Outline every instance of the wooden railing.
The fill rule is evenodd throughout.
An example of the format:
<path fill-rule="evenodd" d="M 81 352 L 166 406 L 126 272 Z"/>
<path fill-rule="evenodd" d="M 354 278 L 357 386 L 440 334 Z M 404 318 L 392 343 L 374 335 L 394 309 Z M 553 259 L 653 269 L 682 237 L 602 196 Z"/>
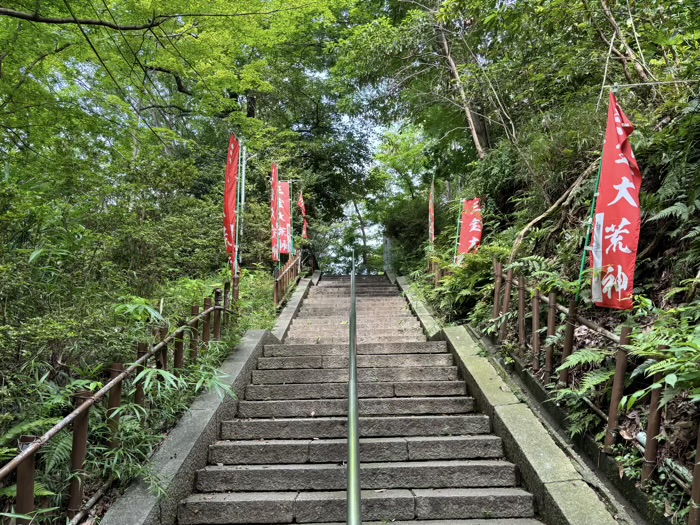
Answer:
<path fill-rule="evenodd" d="M 282 302 L 290 286 L 294 285 L 301 274 L 302 260 L 301 253 L 298 253 L 289 259 L 279 271 L 275 277 L 273 300 L 275 307 L 279 306 Z"/>
<path fill-rule="evenodd" d="M 217 288 L 213 306 L 211 298 L 205 298 L 203 312 L 197 304 L 191 307 L 192 318 L 168 336 L 167 329 L 160 329 L 161 341 L 149 349 L 146 343 L 137 343 L 135 362 L 126 367 L 120 363 L 111 366 L 109 381 L 96 393 L 84 391 L 74 395 L 76 406 L 74 410 L 40 437 L 32 436 L 22 436 L 19 441 L 19 453 L 0 469 L 0 482 L 15 472 L 16 476 L 15 514 L 32 515 L 35 510 L 35 465 L 37 453 L 62 431 L 72 425 L 71 479 L 69 489 L 69 500 L 66 514 L 72 524 L 77 523 L 86 516 L 90 506 L 96 502 L 95 496 L 83 507 L 85 474 L 84 469 L 88 445 L 89 419 L 90 408 L 107 397 L 107 419 L 109 434 L 108 447 L 118 449 L 119 409 L 122 403 L 122 388 L 127 378 L 133 378 L 149 365 L 149 361 L 154 357 L 156 367 L 167 371 L 170 362 L 169 345 L 174 344 L 172 365 L 175 372 L 185 367 L 185 338 L 189 339 L 189 361 L 197 363 L 200 347 L 206 348 L 211 338 L 218 341 L 221 337 L 222 315 L 231 313 L 222 304 L 222 292 Z M 139 383 L 134 385 L 134 403 L 146 409 L 148 405 L 143 386 Z M 34 521 L 18 517 L 17 524 L 24 525 Z M 231 304 L 227 296 L 224 304 Z M 104 493 L 105 486 L 97 492 Z"/>
<path fill-rule="evenodd" d="M 492 318 L 498 328 L 497 340 L 500 345 L 505 339 L 510 318 L 510 305 L 514 287 L 517 291 L 518 300 L 517 323 L 519 357 L 525 357 L 527 351 L 531 352 L 532 370 L 544 384 L 549 384 L 556 378 L 560 387 L 565 387 L 570 383 L 569 369 L 561 369 L 557 378 L 554 374 L 556 369 L 554 345 L 550 343 L 544 349 L 544 371 L 541 370 L 542 358 L 540 336 L 541 305 L 547 305 L 547 338 L 554 336 L 557 330 L 557 312 L 565 314 L 565 334 L 559 364 L 563 364 L 574 351 L 575 329 L 582 325 L 605 337 L 617 347 L 615 358 L 616 365 L 612 388 L 612 394 L 607 414 L 588 399 L 585 400 L 591 409 L 607 423 L 603 449 L 605 453 L 611 454 L 618 435 L 619 421 L 619 406 L 624 394 L 628 366 L 627 351 L 625 347 L 629 345 L 632 328 L 625 326 L 621 327 L 619 336 L 596 323 L 577 314 L 577 300 L 570 298 L 566 307 L 558 303 L 557 294 L 553 292 L 545 296 L 536 289 L 526 285 L 524 275 L 515 276 L 511 268 L 504 275 L 502 262 L 494 261 L 494 296 Z M 658 440 L 661 424 L 661 411 L 659 406 L 663 388 L 652 390 L 645 444 L 636 445 L 644 457 L 641 479 L 642 486 L 646 485 L 652 477 L 658 464 Z M 674 464 L 671 473 L 678 485 L 684 488 L 691 495 L 691 508 L 687 525 L 700 525 L 700 432 L 699 428 L 691 487 L 678 474 L 679 466 Z M 532 322 L 529 345 L 526 336 L 526 319 L 529 302 Z M 655 376 L 654 383 L 660 383 L 662 378 Z"/>

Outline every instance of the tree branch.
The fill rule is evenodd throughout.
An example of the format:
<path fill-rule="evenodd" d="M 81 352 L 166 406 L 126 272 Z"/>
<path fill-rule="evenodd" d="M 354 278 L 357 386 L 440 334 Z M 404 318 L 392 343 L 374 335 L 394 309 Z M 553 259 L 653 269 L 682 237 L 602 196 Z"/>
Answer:
<path fill-rule="evenodd" d="M 152 66 L 147 69 L 158 72 L 166 73 L 172 76 L 176 83 L 177 90 L 182 93 L 192 96 L 193 95 L 192 91 L 185 86 L 180 75 L 171 70 L 166 68 Z"/>
<path fill-rule="evenodd" d="M 125 31 L 135 31 L 147 29 L 159 26 L 168 20 L 171 16 L 163 17 L 156 17 L 157 19 L 152 20 L 145 24 L 137 25 L 121 25 L 102 20 L 86 19 L 62 18 L 52 18 L 44 17 L 36 13 L 27 13 L 0 7 L 0 16 L 3 16 L 25 20 L 32 22 L 39 23 L 57 25 L 73 25 L 100 26 L 116 30 Z"/>

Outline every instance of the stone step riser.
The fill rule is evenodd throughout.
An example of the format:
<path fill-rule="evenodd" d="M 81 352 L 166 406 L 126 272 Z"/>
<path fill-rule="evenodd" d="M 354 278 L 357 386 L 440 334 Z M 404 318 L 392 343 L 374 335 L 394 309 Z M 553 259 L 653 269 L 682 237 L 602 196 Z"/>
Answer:
<path fill-rule="evenodd" d="M 489 460 L 457 461 L 443 461 L 392 463 L 366 463 L 361 465 L 360 479 L 361 489 L 437 488 L 513 487 L 516 483 L 515 466 L 505 461 Z M 253 487 L 258 491 L 329 490 L 346 490 L 346 469 L 344 465 L 316 464 L 312 465 L 243 466 L 210 466 L 197 472 L 197 490 L 204 492 L 246 491 Z"/>
<path fill-rule="evenodd" d="M 412 382 L 358 383 L 358 397 L 363 398 L 384 398 L 422 396 L 453 396 L 466 395 L 466 384 L 461 381 L 420 381 Z M 290 400 L 313 399 L 342 399 L 347 398 L 347 383 L 317 383 L 315 384 L 268 385 L 247 385 L 245 398 L 249 400 Z"/>
<path fill-rule="evenodd" d="M 357 366 L 361 368 L 382 368 L 428 366 L 453 366 L 454 362 L 452 355 L 447 353 L 440 354 L 413 354 L 391 355 L 357 355 Z M 257 366 L 259 370 L 302 369 L 333 369 L 340 368 L 347 369 L 349 365 L 349 358 L 341 356 L 304 356 L 300 357 L 279 357 L 271 358 L 263 357 L 258 359 Z"/>
<path fill-rule="evenodd" d="M 364 368 L 358 369 L 358 382 L 389 382 L 412 381 L 453 381 L 457 379 L 457 367 L 435 367 L 385 368 L 378 369 Z M 348 371 L 343 369 L 313 369 L 311 370 L 253 370 L 252 375 L 252 384 L 289 384 L 312 383 L 348 383 Z"/>
<path fill-rule="evenodd" d="M 473 398 L 463 397 L 419 398 L 372 398 L 359 400 L 359 414 L 363 416 L 415 415 L 464 414 L 473 412 L 474 408 Z M 274 418 L 347 416 L 347 399 L 327 399 L 319 400 L 239 401 L 237 417 L 244 418 Z"/>
<path fill-rule="evenodd" d="M 395 335 L 399 336 L 406 335 L 422 335 L 422 329 L 418 327 L 404 327 L 396 325 L 384 328 L 378 327 L 356 327 L 356 333 L 362 335 L 368 335 L 375 334 L 381 336 L 390 336 Z M 296 327 L 292 326 L 288 333 L 288 337 L 319 336 L 323 336 L 334 337 L 349 334 L 349 326 L 334 327 L 326 328 L 318 328 Z"/>
<path fill-rule="evenodd" d="M 425 337 L 421 331 L 417 330 L 404 330 L 400 329 L 392 330 L 361 330 L 357 329 L 355 333 L 358 340 L 364 341 L 379 338 L 382 340 L 389 338 L 397 338 L 404 339 L 409 338 L 415 341 L 425 340 Z M 299 339 L 305 339 L 322 345 L 324 340 L 343 342 L 349 341 L 349 330 L 340 330 L 333 332 L 319 332 L 299 330 L 300 331 L 290 331 L 287 335 L 285 341 L 295 341 Z"/>
<path fill-rule="evenodd" d="M 425 336 L 374 336 L 370 335 L 366 336 L 358 334 L 356 342 L 361 343 L 388 342 L 404 342 L 408 343 L 413 342 L 420 342 L 425 341 Z M 285 342 L 292 344 L 305 344 L 348 343 L 348 337 L 294 337 L 285 339 Z"/>
<path fill-rule="evenodd" d="M 292 323 L 289 332 L 299 333 L 318 334 L 326 335 L 341 331 L 347 331 L 349 334 L 349 322 L 329 324 L 312 324 L 307 322 L 303 324 L 298 324 Z M 394 322 L 386 323 L 382 322 L 364 323 L 356 325 L 357 332 L 397 330 L 408 330 L 419 331 L 423 329 L 417 321 L 410 321 L 406 322 Z"/>
<path fill-rule="evenodd" d="M 490 489 L 418 489 L 411 491 L 404 489 L 391 489 L 380 492 L 372 490 L 361 492 L 363 522 L 373 521 L 390 522 L 397 520 L 444 520 L 461 519 L 465 517 L 491 519 L 518 517 L 530 518 L 534 515 L 533 497 L 520 489 L 508 488 Z M 184 501 L 179 508 L 179 525 L 206 524 L 210 525 L 260 523 L 307 523 L 344 522 L 347 512 L 345 491 L 331 492 L 286 492 L 195 495 Z"/>
<path fill-rule="evenodd" d="M 408 354 L 416 354 L 423 353 L 430 354 L 447 352 L 446 342 L 438 342 L 404 343 L 382 343 L 376 344 L 368 343 L 358 344 L 357 349 L 358 355 Z M 322 344 L 314 345 L 288 345 L 273 344 L 264 346 L 264 357 L 292 357 L 308 355 L 331 355 L 348 356 L 348 349 L 347 345 L 326 345 Z"/>
<path fill-rule="evenodd" d="M 495 459 L 503 457 L 502 441 L 497 436 L 477 436 L 424 437 L 402 438 L 367 438 L 360 441 L 359 451 L 361 462 L 387 462 L 433 460 L 472 459 Z M 209 463 L 226 465 L 253 464 L 292 464 L 342 462 L 347 461 L 347 440 L 343 439 L 309 440 L 228 441 L 211 445 L 209 451 Z"/>
<path fill-rule="evenodd" d="M 490 431 L 490 419 L 483 415 L 454 415 L 448 416 L 374 417 L 360 417 L 359 429 L 360 437 L 440 436 L 485 434 Z M 347 418 L 290 418 L 272 420 L 260 419 L 224 421 L 221 428 L 221 438 L 238 440 L 259 439 L 295 439 L 318 438 L 338 438 L 347 437 Z"/>
<path fill-rule="evenodd" d="M 416 319 L 410 316 L 403 316 L 390 319 L 379 319 L 381 320 L 370 319 L 356 320 L 356 324 L 358 328 L 376 327 L 380 328 L 383 326 L 391 327 L 398 326 L 404 328 L 421 327 L 420 322 Z M 302 328 L 306 327 L 315 329 L 320 328 L 348 327 L 350 319 L 341 317 L 342 318 L 298 318 L 293 321 L 291 325 L 293 327 Z"/>

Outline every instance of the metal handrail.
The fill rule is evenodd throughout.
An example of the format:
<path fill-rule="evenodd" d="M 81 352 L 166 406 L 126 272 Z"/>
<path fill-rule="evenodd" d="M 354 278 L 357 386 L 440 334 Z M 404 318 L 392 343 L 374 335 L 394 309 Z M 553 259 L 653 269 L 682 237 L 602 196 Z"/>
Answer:
<path fill-rule="evenodd" d="M 347 446 L 348 450 L 347 473 L 347 525 L 361 525 L 361 501 L 359 445 L 358 399 L 357 388 L 357 371 L 356 318 L 355 275 L 355 258 L 353 249 L 350 300 L 351 304 L 349 324 L 349 371 L 348 394 L 348 437 Z"/>

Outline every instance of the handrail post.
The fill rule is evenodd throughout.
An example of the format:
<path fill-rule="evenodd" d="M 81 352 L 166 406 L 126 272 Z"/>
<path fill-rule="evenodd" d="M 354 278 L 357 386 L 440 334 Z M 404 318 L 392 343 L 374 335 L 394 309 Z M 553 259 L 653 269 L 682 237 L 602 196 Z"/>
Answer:
<path fill-rule="evenodd" d="M 231 300 L 231 282 L 227 281 L 224 285 L 223 300 L 223 309 L 224 307 L 223 318 L 222 316 L 224 326 L 228 326 L 231 317 L 230 314 L 232 301 Z"/>
<path fill-rule="evenodd" d="M 623 347 L 629 344 L 631 328 L 626 326 L 621 328 L 620 341 L 616 355 L 616 369 L 613 381 L 612 392 L 609 410 L 607 429 L 603 449 L 606 454 L 611 454 L 618 430 L 618 417 L 619 405 L 623 395 L 626 370 L 627 370 L 627 351 Z"/>
<path fill-rule="evenodd" d="M 349 326 L 349 371 L 348 394 L 348 457 L 347 480 L 347 525 L 361 525 L 361 500 L 359 442 L 358 404 L 357 380 L 356 343 L 356 309 L 355 286 L 355 262 L 353 253 L 350 302 L 351 304 Z"/>
<path fill-rule="evenodd" d="M 16 495 L 15 510 L 17 514 L 26 515 L 30 515 L 35 509 L 35 455 L 34 453 L 17 466 L 16 473 L 17 480 L 16 485 Z M 30 436 L 24 435 L 20 437 L 18 445 L 19 452 L 22 452 L 26 446 L 32 443 L 36 440 L 36 436 Z M 31 520 L 18 518 L 16 521 L 17 525 L 29 525 Z"/>
<path fill-rule="evenodd" d="M 67 513 L 69 518 L 73 518 L 80 510 L 82 504 L 84 489 L 84 477 L 83 472 L 87 446 L 89 415 L 89 409 L 84 409 L 75 419 L 73 423 L 73 432 L 71 456 L 71 470 L 73 474 L 70 484 L 68 509 Z M 76 404 L 78 406 L 84 401 L 90 397 L 90 392 L 85 391 L 75 394 Z"/>
<path fill-rule="evenodd" d="M 119 428 L 119 415 L 118 410 L 121 405 L 122 393 L 122 383 L 121 381 L 113 387 L 109 393 L 107 414 L 109 431 L 110 436 L 108 445 L 111 449 L 115 449 L 118 445 L 117 437 Z M 110 380 L 112 380 L 118 376 L 124 369 L 123 364 L 113 364 L 110 370 Z"/>
<path fill-rule="evenodd" d="M 204 348 L 208 347 L 211 335 L 211 313 L 206 313 L 204 317 L 202 335 L 202 344 Z M 204 299 L 204 311 L 208 310 L 212 305 L 212 298 L 208 297 Z"/>
<path fill-rule="evenodd" d="M 556 292 L 551 292 L 549 295 L 548 318 L 547 329 L 547 338 L 553 338 L 556 332 L 557 300 L 557 296 Z M 554 344 L 550 342 L 546 345 L 545 362 L 545 376 L 544 378 L 545 384 L 549 384 L 551 381 L 553 369 L 553 364 Z"/>
<path fill-rule="evenodd" d="M 518 316 L 519 338 L 519 344 L 520 352 L 524 353 L 526 345 L 525 338 L 526 340 L 525 317 L 525 294 L 526 294 L 524 277 L 521 274 L 518 278 Z"/>
<path fill-rule="evenodd" d="M 167 344 L 163 344 L 163 345 L 159 353 L 155 354 L 159 360 L 159 367 L 163 370 L 168 370 L 168 348 Z M 160 330 L 160 335 L 161 341 L 165 340 L 168 334 L 168 328 L 163 326 Z"/>
<path fill-rule="evenodd" d="M 499 344 L 502 343 L 505 338 L 507 327 L 505 316 L 509 313 L 511 299 L 513 276 L 513 270 L 512 268 L 507 271 L 505 289 L 501 311 L 501 315 L 502 319 L 498 337 Z"/>
<path fill-rule="evenodd" d="M 198 359 L 199 343 L 199 320 L 195 320 L 191 326 L 190 339 L 190 358 L 193 364 L 196 364 Z M 199 306 L 194 304 L 191 308 L 191 314 L 194 318 L 199 315 Z"/>
<path fill-rule="evenodd" d="M 571 299 L 569 302 L 568 314 L 566 320 L 567 325 L 566 328 L 564 344 L 562 354 L 562 364 L 564 364 L 567 358 L 573 352 L 574 337 L 577 309 L 577 303 L 575 299 Z M 567 385 L 569 377 L 569 369 L 565 369 L 560 372 L 559 382 L 563 385 Z"/>
<path fill-rule="evenodd" d="M 214 323 L 213 321 L 214 329 L 214 340 L 221 340 L 221 313 L 222 313 L 220 309 L 216 309 L 214 312 Z M 222 291 L 218 287 L 215 291 L 215 299 L 214 303 L 216 307 L 221 307 L 222 303 Z"/>
<path fill-rule="evenodd" d="M 536 287 L 532 299 L 532 345 L 533 359 L 532 364 L 533 372 L 538 372 L 540 368 L 540 336 L 539 332 L 540 326 L 540 298 L 539 291 Z"/>
<path fill-rule="evenodd" d="M 660 400 L 662 392 L 662 388 L 652 389 L 648 421 L 644 458 L 641 476 L 641 486 L 644 487 L 648 484 L 656 467 L 657 460 L 658 438 L 661 422 Z M 663 375 L 658 373 L 653 376 L 653 383 L 662 383 L 663 379 Z"/>
<path fill-rule="evenodd" d="M 693 473 L 692 485 L 691 492 L 690 511 L 688 519 L 688 525 L 700 525 L 700 426 L 698 429 L 698 437 L 696 445 L 696 452 Z"/>
<path fill-rule="evenodd" d="M 180 370 L 184 368 L 184 335 L 182 331 L 175 332 L 174 352 L 174 356 L 173 367 L 176 371 Z"/>
<path fill-rule="evenodd" d="M 140 406 L 145 406 L 145 393 L 142 380 L 137 383 L 135 392 L 134 403 Z M 143 342 L 137 343 L 137 360 L 147 353 L 147 344 Z M 137 377 L 145 367 L 145 363 L 139 366 L 135 373 L 135 377 Z"/>
<path fill-rule="evenodd" d="M 492 318 L 494 321 L 499 318 L 500 306 L 500 296 L 502 280 L 502 270 L 501 263 L 494 258 L 494 273 L 495 277 L 494 292 L 494 302 L 493 307 Z"/>

